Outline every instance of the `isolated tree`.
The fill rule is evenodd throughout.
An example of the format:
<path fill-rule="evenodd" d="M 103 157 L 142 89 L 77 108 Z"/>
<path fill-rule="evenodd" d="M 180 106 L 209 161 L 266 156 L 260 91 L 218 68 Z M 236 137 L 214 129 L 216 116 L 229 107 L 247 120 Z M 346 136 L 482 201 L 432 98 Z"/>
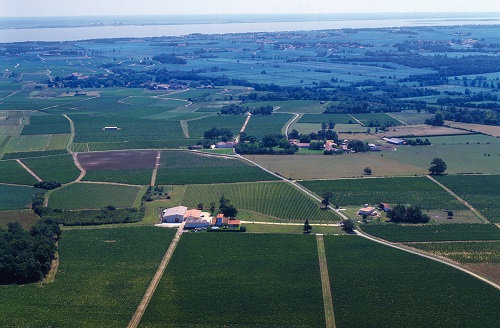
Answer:
<path fill-rule="evenodd" d="M 197 208 L 199 210 L 203 210 L 203 203 L 198 203 Z"/>
<path fill-rule="evenodd" d="M 344 219 L 341 223 L 341 225 L 346 232 L 352 233 L 354 230 L 356 226 L 354 220 L 350 219 Z"/>
<path fill-rule="evenodd" d="M 429 170 L 430 174 L 437 175 L 442 175 L 446 171 L 447 167 L 446 163 L 441 159 L 439 158 L 434 158 L 431 162 L 431 167 L 430 165 Z"/>
<path fill-rule="evenodd" d="M 304 225 L 303 229 L 304 233 L 305 233 L 307 234 L 311 232 L 312 228 L 312 227 L 309 223 L 308 219 L 306 219 Z"/>
<path fill-rule="evenodd" d="M 211 202 L 210 205 L 210 211 L 213 216 L 214 211 L 215 213 L 215 209 L 216 203 L 215 202 Z"/>
<path fill-rule="evenodd" d="M 372 173 L 372 169 L 370 167 L 366 167 L 365 169 L 364 167 L 364 174 L 367 175 L 371 175 Z"/>
<path fill-rule="evenodd" d="M 333 130 L 335 126 L 335 123 L 333 121 L 329 121 L 328 126 L 328 128 L 329 130 Z"/>
<path fill-rule="evenodd" d="M 224 217 L 228 217 L 233 218 L 237 216 L 238 211 L 236 207 L 232 204 L 227 204 L 222 212 L 222 215 L 223 213 Z"/>
<path fill-rule="evenodd" d="M 321 208 L 326 209 L 327 209 L 330 204 L 330 200 L 333 196 L 333 193 L 329 191 L 326 191 L 322 193 L 322 196 L 323 198 L 321 202 L 322 205 Z"/>

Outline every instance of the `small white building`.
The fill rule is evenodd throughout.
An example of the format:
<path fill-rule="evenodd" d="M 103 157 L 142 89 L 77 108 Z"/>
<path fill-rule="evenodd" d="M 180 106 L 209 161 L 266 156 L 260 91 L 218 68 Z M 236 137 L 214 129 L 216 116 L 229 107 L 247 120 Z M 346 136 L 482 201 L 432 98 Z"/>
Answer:
<path fill-rule="evenodd" d="M 360 209 L 359 208 L 358 215 L 367 215 L 365 216 L 376 215 L 377 213 L 374 207 L 365 207 Z"/>
<path fill-rule="evenodd" d="M 184 217 L 187 211 L 187 207 L 183 206 L 178 206 L 176 207 L 170 208 L 163 210 L 161 220 L 162 223 L 180 223 L 184 222 Z"/>
<path fill-rule="evenodd" d="M 207 220 L 195 219 L 186 219 L 184 228 L 187 229 L 197 229 L 195 228 L 202 229 L 206 229 L 210 225 L 208 221 Z"/>

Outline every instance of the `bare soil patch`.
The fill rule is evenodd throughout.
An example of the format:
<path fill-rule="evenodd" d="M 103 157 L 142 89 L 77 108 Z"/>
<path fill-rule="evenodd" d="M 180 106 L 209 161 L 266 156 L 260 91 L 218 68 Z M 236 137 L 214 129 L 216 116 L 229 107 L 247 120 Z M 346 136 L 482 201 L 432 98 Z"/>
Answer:
<path fill-rule="evenodd" d="M 429 136 L 452 135 L 457 135 L 470 134 L 471 132 L 469 131 L 457 129 L 445 126 L 433 126 L 425 124 L 418 124 L 416 125 L 410 125 L 404 126 L 390 127 L 388 132 L 381 132 L 375 135 L 379 137 L 410 137 Z"/>
<path fill-rule="evenodd" d="M 86 170 L 112 170 L 135 169 L 152 169 L 155 167 L 157 152 L 155 151 L 114 151 L 110 152 L 94 152 L 78 153 L 78 160 L 83 168 Z"/>
<path fill-rule="evenodd" d="M 481 275 L 490 279 L 496 283 L 500 283 L 500 263 L 488 264 L 484 264 L 466 263 L 465 265 L 473 270 Z"/>

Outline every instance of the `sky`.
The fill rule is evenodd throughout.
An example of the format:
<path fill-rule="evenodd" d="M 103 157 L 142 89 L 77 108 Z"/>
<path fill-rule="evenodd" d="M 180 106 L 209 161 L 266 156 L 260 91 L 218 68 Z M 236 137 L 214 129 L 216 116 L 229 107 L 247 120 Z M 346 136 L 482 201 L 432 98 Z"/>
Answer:
<path fill-rule="evenodd" d="M 500 0 L 494 0 L 356 0 L 250 0 L 187 0 L 183 1 L 175 0 L 102 0 L 0 0 L 0 17 L 68 16 L 130 15 L 175 15 L 198 14 L 239 14 L 252 13 L 261 14 L 270 13 L 274 14 L 285 13 L 289 14 L 308 13 L 354 13 L 429 12 L 483 12 L 500 13 Z"/>

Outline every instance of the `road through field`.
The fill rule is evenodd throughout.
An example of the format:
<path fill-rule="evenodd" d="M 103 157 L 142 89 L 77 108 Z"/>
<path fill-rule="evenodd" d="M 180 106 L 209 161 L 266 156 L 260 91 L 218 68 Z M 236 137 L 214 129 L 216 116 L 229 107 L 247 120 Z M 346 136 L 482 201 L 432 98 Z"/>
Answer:
<path fill-rule="evenodd" d="M 75 182 L 79 182 L 83 179 L 86 174 L 86 170 L 82 167 L 77 157 L 78 153 L 72 153 L 73 160 L 76 167 L 80 170 L 80 174 L 76 180 L 75 181 Z"/>
<path fill-rule="evenodd" d="M 332 298 L 330 282 L 328 271 L 327 259 L 326 254 L 323 235 L 320 234 L 316 235 L 320 268 L 322 287 L 324 307 L 325 314 L 326 328 L 336 328 L 334 313 L 334 308 Z"/>
<path fill-rule="evenodd" d="M 176 234 L 172 240 L 169 247 L 166 252 L 160 264 L 143 297 L 129 323 L 127 328 L 136 328 L 139 324 L 146 309 L 154 293 L 165 270 L 173 254 L 183 232 L 184 228 L 184 222 L 179 227 Z"/>
<path fill-rule="evenodd" d="M 74 123 L 70 117 L 65 114 L 62 115 L 69 121 L 70 125 L 70 130 L 71 132 L 70 136 L 70 140 L 69 140 L 67 148 L 70 153 L 72 153 L 72 151 L 70 149 L 74 139 L 75 135 L 75 128 Z"/>
<path fill-rule="evenodd" d="M 16 159 L 17 162 L 30 174 L 39 182 L 41 182 L 43 181 L 39 176 L 23 163 L 20 159 Z"/>
<path fill-rule="evenodd" d="M 156 182 L 157 172 L 160 164 L 161 152 L 159 151 L 158 150 L 155 165 L 155 166 L 153 170 L 151 179 L 150 186 L 154 186 Z"/>

